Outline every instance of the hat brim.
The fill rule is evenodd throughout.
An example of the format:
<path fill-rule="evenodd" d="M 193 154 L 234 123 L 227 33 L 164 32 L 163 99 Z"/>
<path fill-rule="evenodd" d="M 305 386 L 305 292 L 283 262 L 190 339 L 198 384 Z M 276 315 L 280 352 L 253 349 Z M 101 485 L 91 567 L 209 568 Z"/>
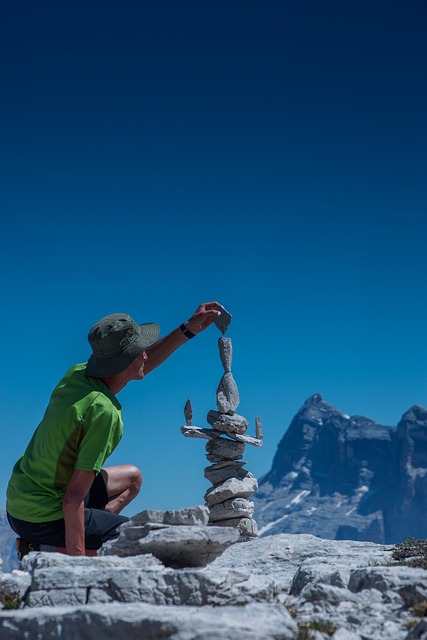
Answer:
<path fill-rule="evenodd" d="M 125 370 L 141 353 L 145 349 L 157 341 L 160 333 L 160 327 L 155 323 L 145 323 L 139 325 L 140 329 L 139 335 L 120 353 L 109 357 L 99 358 L 92 354 L 89 359 L 86 366 L 86 374 L 93 377 L 106 377 L 118 374 Z"/>

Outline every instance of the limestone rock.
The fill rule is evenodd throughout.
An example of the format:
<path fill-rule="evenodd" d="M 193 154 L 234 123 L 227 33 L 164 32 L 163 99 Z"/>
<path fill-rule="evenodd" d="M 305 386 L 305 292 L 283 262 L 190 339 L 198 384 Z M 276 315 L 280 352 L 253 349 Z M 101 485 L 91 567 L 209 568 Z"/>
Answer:
<path fill-rule="evenodd" d="M 243 434 L 246 432 L 249 423 L 244 417 L 237 414 L 232 415 L 224 414 L 214 410 L 210 410 L 207 415 L 207 422 L 218 431 Z"/>
<path fill-rule="evenodd" d="M 181 427 L 181 431 L 184 436 L 188 437 L 205 439 L 210 440 L 218 437 L 222 435 L 222 433 L 214 429 L 208 428 L 204 428 L 193 426 L 189 426 L 185 425 Z"/>
<path fill-rule="evenodd" d="M 205 566 L 221 555 L 226 548 L 238 540 L 238 536 L 234 530 L 230 528 L 224 530 L 214 527 L 187 527 L 183 528 L 171 527 L 163 531 L 152 531 L 146 537 L 139 540 L 139 545 L 143 553 L 150 553 L 162 561 L 165 566 L 182 567 L 201 567 Z"/>
<path fill-rule="evenodd" d="M 230 323 L 232 319 L 232 315 L 222 306 L 220 305 L 220 313 L 214 317 L 213 321 L 215 325 L 216 325 L 223 335 L 225 334 Z"/>
<path fill-rule="evenodd" d="M 205 505 L 199 505 L 194 507 L 185 508 L 178 510 L 145 510 L 133 516 L 130 521 L 134 525 L 142 525 L 148 523 L 157 523 L 169 525 L 206 525 L 208 521 L 209 511 Z"/>
<path fill-rule="evenodd" d="M 190 398 L 188 398 L 184 407 L 184 415 L 186 422 L 187 426 L 191 426 L 192 422 L 193 413 Z"/>
<path fill-rule="evenodd" d="M 223 460 L 237 460 L 242 457 L 244 450 L 244 444 L 221 437 L 212 440 L 207 443 L 205 448 L 208 453 L 207 458 L 212 462 Z"/>
<path fill-rule="evenodd" d="M 254 503 L 242 498 L 234 498 L 225 501 L 219 504 L 214 505 L 210 510 L 210 522 L 214 523 L 223 520 L 238 518 L 251 518 L 254 511 Z"/>
<path fill-rule="evenodd" d="M 102 555 L 134 556 L 140 554 L 152 554 L 166 566 L 179 567 L 200 567 L 205 566 L 216 558 L 231 544 L 237 541 L 239 535 L 232 529 L 222 529 L 204 526 L 158 526 L 154 528 L 147 525 L 143 527 L 138 527 L 137 535 L 133 538 L 126 531 L 133 531 L 128 522 L 127 525 L 116 540 L 110 541 L 103 545 Z"/>
<path fill-rule="evenodd" d="M 224 607 L 219 610 L 215 607 L 185 607 L 152 605 L 140 603 L 121 604 L 111 603 L 107 606 L 99 604 L 82 607 L 47 607 L 36 609 L 2 613 L 0 620 L 0 633 L 2 640 L 21 640 L 25 638 L 40 638 L 76 640 L 87 638 L 95 638 L 99 640 L 108 640 L 112 638 L 132 640 L 140 640 L 144 638 L 152 640 L 218 640 L 241 637 L 247 640 L 292 640 L 296 637 L 297 625 L 282 604 L 252 604 L 248 607 Z"/>
<path fill-rule="evenodd" d="M 219 338 L 218 343 L 220 355 L 221 362 L 223 366 L 225 372 L 231 372 L 232 362 L 232 343 L 230 338 L 226 338 L 222 337 L 224 338 Z"/>
<path fill-rule="evenodd" d="M 263 439 L 263 431 L 261 422 L 259 417 L 256 417 L 255 422 L 256 439 Z"/>
<path fill-rule="evenodd" d="M 205 568 L 165 568 L 160 561 L 150 555 L 120 558 L 116 556 L 91 557 L 70 557 L 55 553 L 30 553 L 21 563 L 29 588 L 24 597 L 23 609 L 16 611 L 0 611 L 0 636 L 2 640 L 58 638 L 72 640 L 95 638 L 185 640 L 224 640 L 228 638 L 266 640 L 295 640 L 304 628 L 309 629 L 311 624 L 328 623 L 337 630 L 327 633 L 311 628 L 309 635 L 318 640 L 426 640 L 427 626 L 422 618 L 418 623 L 413 609 L 414 605 L 425 601 L 427 592 L 427 571 L 392 563 L 392 547 L 368 542 L 325 540 L 307 534 L 295 535 L 280 534 L 258 538 L 247 536 L 244 544 L 233 544 Z M 234 523 L 236 530 L 245 519 L 235 518 Z M 296 613 L 295 621 L 288 616 L 288 608 Z M 139 525 L 165 527 L 162 522 Z M 168 528 L 186 530 L 181 525 Z M 212 527 L 218 529 L 228 521 Z"/>
<path fill-rule="evenodd" d="M 243 498 L 247 498 L 256 493 L 258 486 L 257 480 L 248 472 L 244 478 L 240 479 L 234 478 L 230 478 L 226 480 L 221 484 L 208 490 L 205 494 L 205 500 L 208 507 L 210 508 L 215 505 L 231 498 L 235 498 L 239 497 Z"/>
<path fill-rule="evenodd" d="M 243 537 L 254 537 L 258 536 L 258 529 L 257 524 L 255 520 L 251 518 L 235 518 L 215 522 L 215 526 L 219 526 L 236 527 L 237 529 Z"/>
<path fill-rule="evenodd" d="M 251 473 L 242 467 L 246 464 L 246 462 L 240 461 L 226 461 L 217 463 L 205 468 L 204 473 L 205 478 L 214 485 L 220 484 L 230 478 L 234 478 L 241 479 Z"/>
<path fill-rule="evenodd" d="M 239 391 L 236 383 L 231 372 L 227 372 L 222 376 L 216 392 L 217 406 L 220 413 L 225 414 L 234 414 L 240 402 Z"/>
<path fill-rule="evenodd" d="M 9 573 L 0 573 L 0 600 L 10 597 L 20 600 L 24 597 L 31 584 L 31 579 L 27 572 L 16 569 Z"/>
<path fill-rule="evenodd" d="M 263 440 L 249 436 L 236 433 L 227 433 L 227 436 L 230 438 L 243 443 L 258 447 L 261 447 L 263 444 Z M 217 433 L 217 431 L 214 432 Z"/>

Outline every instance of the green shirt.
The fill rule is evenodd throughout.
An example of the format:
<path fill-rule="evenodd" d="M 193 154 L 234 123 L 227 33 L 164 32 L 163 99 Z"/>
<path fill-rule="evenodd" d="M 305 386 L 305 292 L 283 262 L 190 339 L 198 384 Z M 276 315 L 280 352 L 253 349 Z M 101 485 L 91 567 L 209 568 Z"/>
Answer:
<path fill-rule="evenodd" d="M 100 379 L 87 376 L 85 372 L 86 363 L 73 366 L 65 375 L 54 390 L 42 421 L 36 430 L 24 454 L 15 464 L 7 491 L 7 510 L 12 517 L 31 522 L 45 522 L 63 518 L 62 500 L 74 469 L 92 470 L 98 473 L 106 460 L 117 446 L 122 436 L 123 425 L 121 413 L 121 406 L 117 399 Z"/>

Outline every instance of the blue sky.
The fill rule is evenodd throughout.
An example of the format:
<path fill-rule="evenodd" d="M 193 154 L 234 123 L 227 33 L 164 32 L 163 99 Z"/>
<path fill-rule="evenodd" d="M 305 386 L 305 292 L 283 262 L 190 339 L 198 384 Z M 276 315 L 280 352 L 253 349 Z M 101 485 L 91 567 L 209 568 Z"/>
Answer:
<path fill-rule="evenodd" d="M 426 279 L 427 9 L 424 2 L 259 1 L 231 2 L 17 2 L 1 8 L 1 87 L 0 204 L 2 215 L 2 368 L 0 385 L 3 443 L 0 454 L 0 492 L 4 496 L 9 474 L 42 416 L 51 391 L 68 367 L 89 357 L 88 330 L 102 315 L 126 311 L 139 322 L 158 321 L 164 334 L 186 320 L 201 301 L 218 300 L 234 315 L 228 334 L 234 346 L 233 372 L 242 397 L 238 412 L 249 419 L 251 434 L 258 414 L 264 426 L 265 444 L 261 449 L 247 447 L 248 468 L 258 477 L 268 471 L 278 444 L 295 412 L 316 391 L 343 412 L 367 416 L 390 426 L 413 404 L 427 405 Z M 184 438 L 180 433 L 186 397 L 192 398 L 195 423 L 205 427 L 222 371 L 217 348 L 218 331 L 213 327 L 186 345 L 141 383 L 133 383 L 120 393 L 126 434 L 110 463 L 134 462 L 144 473 L 144 489 L 127 513 L 149 508 L 175 508 L 201 503 L 208 484 L 204 477 L 204 442 Z"/>

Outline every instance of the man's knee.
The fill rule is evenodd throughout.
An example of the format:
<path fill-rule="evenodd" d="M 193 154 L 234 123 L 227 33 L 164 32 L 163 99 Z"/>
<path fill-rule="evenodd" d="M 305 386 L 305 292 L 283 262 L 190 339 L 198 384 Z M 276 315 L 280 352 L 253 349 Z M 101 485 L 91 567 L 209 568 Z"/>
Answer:
<path fill-rule="evenodd" d="M 142 473 L 140 469 L 134 465 L 128 465 L 129 469 L 128 471 L 129 475 L 130 487 L 131 485 L 138 494 L 140 490 L 142 485 Z"/>

